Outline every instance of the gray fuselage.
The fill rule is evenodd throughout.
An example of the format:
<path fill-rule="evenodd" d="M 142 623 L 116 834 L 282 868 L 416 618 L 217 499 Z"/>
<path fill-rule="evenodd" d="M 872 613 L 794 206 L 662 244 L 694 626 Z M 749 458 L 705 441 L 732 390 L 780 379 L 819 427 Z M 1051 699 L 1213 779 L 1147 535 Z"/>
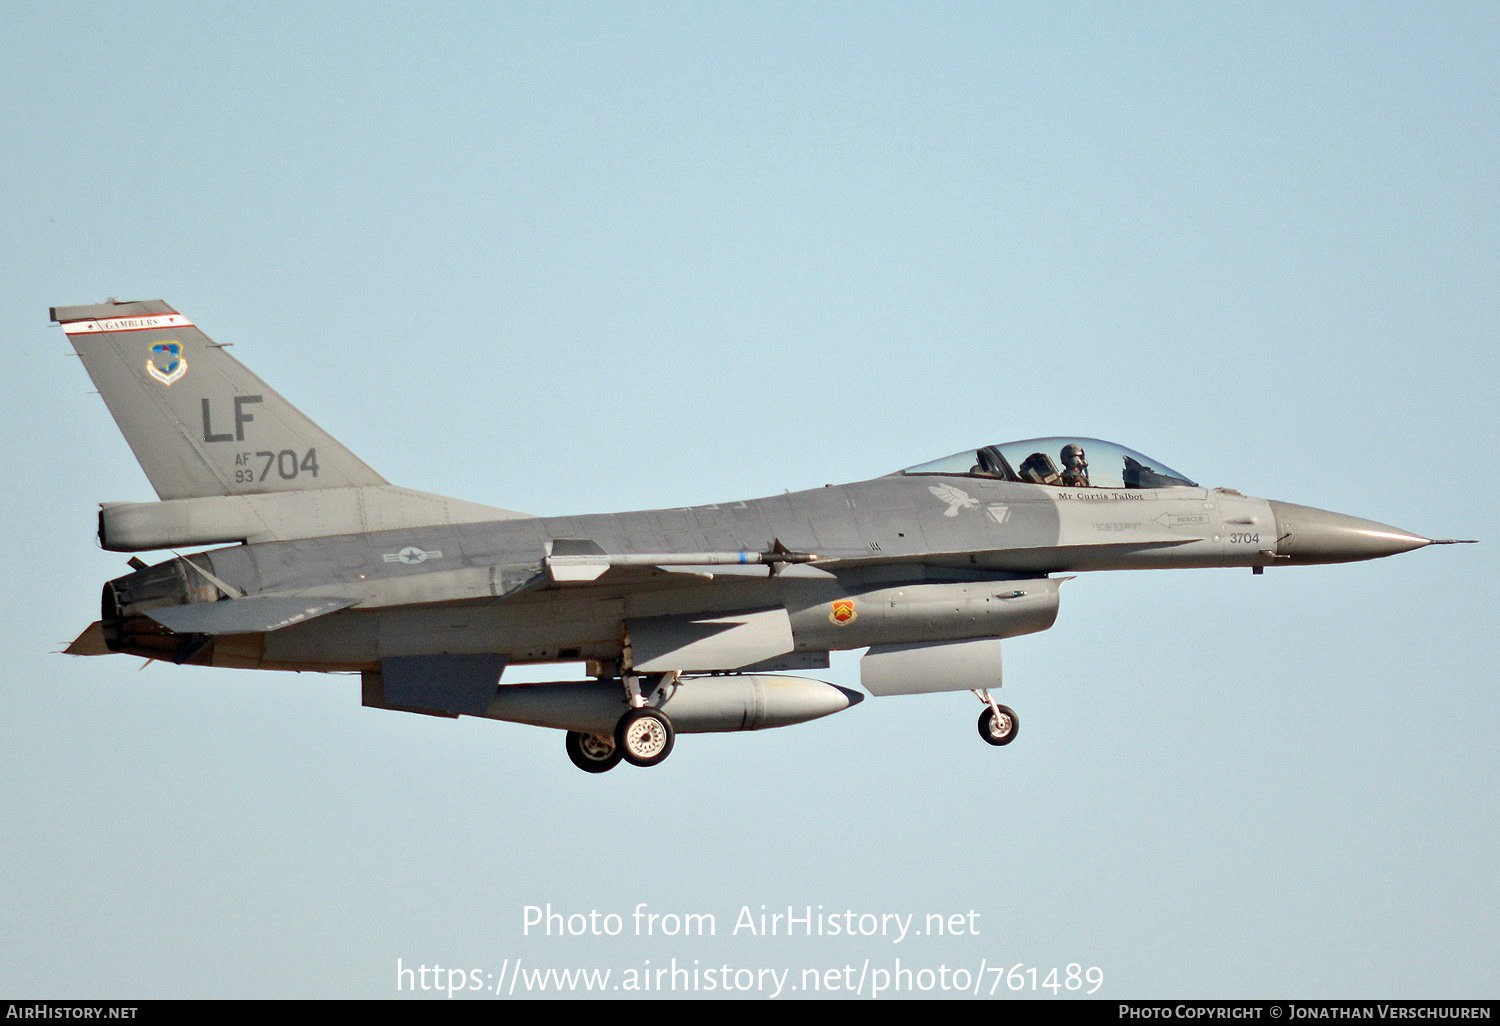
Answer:
<path fill-rule="evenodd" d="M 247 595 L 302 595 L 356 599 L 350 608 L 269 632 L 219 637 L 201 660 L 215 665 L 312 670 L 368 668 L 393 655 L 496 652 L 512 663 L 585 660 L 618 667 L 632 619 L 780 606 L 787 610 L 799 654 L 884 644 L 1016 635 L 1046 629 L 1056 616 L 1058 582 L 1044 575 L 1083 570 L 1266 565 L 1275 561 L 1276 525 L 1269 503 L 1230 492 L 1193 487 L 1144 489 L 1066 488 L 964 476 L 898 474 L 863 482 L 726 504 L 574 517 L 516 519 L 242 545 L 210 551 L 206 570 Z M 817 561 L 773 574 L 767 566 L 618 567 L 583 586 L 551 582 L 543 566 L 552 550 L 575 546 L 612 554 L 766 551 L 777 544 L 793 551 L 817 554 Z M 1020 597 L 997 587 L 1023 577 L 1031 582 Z M 834 602 L 851 602 L 850 608 L 835 615 Z"/>

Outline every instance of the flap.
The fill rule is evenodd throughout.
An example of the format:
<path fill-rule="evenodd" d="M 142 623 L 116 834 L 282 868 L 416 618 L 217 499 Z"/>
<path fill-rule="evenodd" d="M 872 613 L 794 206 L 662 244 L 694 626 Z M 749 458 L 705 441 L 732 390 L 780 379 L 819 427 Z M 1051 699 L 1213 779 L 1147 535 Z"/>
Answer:
<path fill-rule="evenodd" d="M 359 599 L 309 596 L 257 596 L 244 598 L 163 607 L 147 611 L 146 615 L 176 633 L 218 635 L 261 633 L 276 630 L 354 605 Z"/>
<path fill-rule="evenodd" d="M 788 613 L 783 607 L 727 614 L 705 614 L 627 620 L 634 668 L 643 672 L 733 670 L 792 652 L 795 646 Z"/>

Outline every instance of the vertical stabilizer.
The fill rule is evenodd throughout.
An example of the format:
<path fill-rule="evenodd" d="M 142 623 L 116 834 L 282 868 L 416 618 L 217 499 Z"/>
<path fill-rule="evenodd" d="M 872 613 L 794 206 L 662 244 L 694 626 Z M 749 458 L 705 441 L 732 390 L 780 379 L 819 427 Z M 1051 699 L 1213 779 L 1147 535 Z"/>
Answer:
<path fill-rule="evenodd" d="M 388 484 L 383 478 L 164 302 L 154 300 L 52 308 L 52 320 L 61 324 L 158 496 L 163 500 L 214 496 L 247 495 Z"/>

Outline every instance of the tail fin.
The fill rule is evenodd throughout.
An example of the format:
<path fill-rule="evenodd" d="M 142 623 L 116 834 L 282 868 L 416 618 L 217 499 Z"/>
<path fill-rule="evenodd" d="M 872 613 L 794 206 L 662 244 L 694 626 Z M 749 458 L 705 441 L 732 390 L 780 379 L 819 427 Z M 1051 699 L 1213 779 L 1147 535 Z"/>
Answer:
<path fill-rule="evenodd" d="M 60 323 L 160 499 L 256 494 L 388 484 L 383 478 L 163 301 L 111 302 L 105 304 L 51 308 L 52 321 Z"/>

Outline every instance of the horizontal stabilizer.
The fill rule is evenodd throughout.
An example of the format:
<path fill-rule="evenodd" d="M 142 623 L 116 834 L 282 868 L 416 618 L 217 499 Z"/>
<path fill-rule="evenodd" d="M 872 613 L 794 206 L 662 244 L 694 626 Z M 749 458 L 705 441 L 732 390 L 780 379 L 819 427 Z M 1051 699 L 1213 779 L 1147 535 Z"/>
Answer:
<path fill-rule="evenodd" d="M 148 611 L 146 615 L 176 633 L 215 635 L 248 634 L 270 632 L 354 605 L 358 598 L 259 596 L 255 597 L 163 607 Z"/>
<path fill-rule="evenodd" d="M 64 650 L 64 654 L 80 656 L 108 655 L 111 650 L 107 647 L 101 622 L 96 621 L 87 628 Z"/>

